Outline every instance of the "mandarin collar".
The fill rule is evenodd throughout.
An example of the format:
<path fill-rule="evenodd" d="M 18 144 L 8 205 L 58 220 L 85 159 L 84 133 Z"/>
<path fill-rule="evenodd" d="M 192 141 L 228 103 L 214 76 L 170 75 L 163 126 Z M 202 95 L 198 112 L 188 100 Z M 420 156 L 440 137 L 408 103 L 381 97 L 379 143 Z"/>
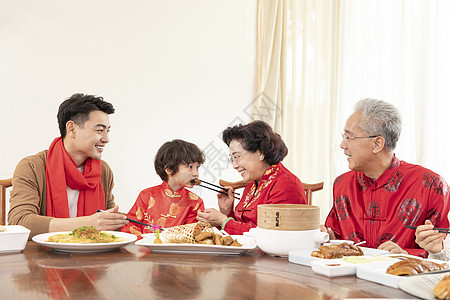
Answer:
<path fill-rule="evenodd" d="M 385 186 L 397 171 L 400 165 L 400 160 L 394 155 L 393 159 L 392 161 L 388 168 L 382 173 L 376 181 L 375 181 L 367 176 L 362 172 L 357 172 L 358 177 L 363 179 L 363 181 L 359 180 L 358 179 L 358 183 L 361 187 L 364 183 L 365 184 L 373 189 L 377 189 L 382 187 Z"/>

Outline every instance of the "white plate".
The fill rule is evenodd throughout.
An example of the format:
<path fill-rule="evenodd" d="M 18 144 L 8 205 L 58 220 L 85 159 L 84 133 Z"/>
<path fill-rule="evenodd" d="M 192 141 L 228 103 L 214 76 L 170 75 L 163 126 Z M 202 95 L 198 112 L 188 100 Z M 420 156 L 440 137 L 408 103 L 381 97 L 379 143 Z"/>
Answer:
<path fill-rule="evenodd" d="M 125 241 L 120 242 L 106 243 L 91 243 L 87 244 L 77 243 L 64 243 L 48 242 L 48 237 L 57 234 L 66 234 L 71 232 L 69 231 L 65 232 L 55 232 L 40 234 L 33 237 L 32 240 L 37 243 L 43 246 L 49 247 L 54 250 L 59 251 L 65 252 L 80 253 L 101 252 L 113 250 L 120 247 L 128 244 L 137 240 L 137 236 L 127 233 L 115 231 L 104 231 L 104 232 L 112 234 L 116 236 L 125 238 Z"/>
<path fill-rule="evenodd" d="M 317 260 L 329 261 L 329 259 L 325 259 L 314 257 L 311 256 L 311 252 L 319 250 L 316 248 L 312 249 L 309 249 L 293 250 L 289 252 L 289 262 L 295 263 L 307 266 L 311 266 L 311 262 Z M 360 247 L 362 250 L 365 256 L 383 255 L 389 253 L 388 251 L 375 249 L 374 248 Z"/>
<path fill-rule="evenodd" d="M 198 244 L 176 243 L 169 243 L 162 238 L 161 239 L 163 243 L 161 244 L 155 244 L 154 242 L 155 236 L 152 232 L 148 234 L 143 234 L 144 239 L 138 241 L 134 244 L 145 246 L 149 248 L 154 252 L 184 253 L 201 254 L 222 254 L 233 255 L 240 254 L 247 250 L 251 250 L 256 248 L 256 241 L 254 238 L 248 237 L 241 235 L 232 235 L 233 238 L 238 240 L 238 242 L 242 244 L 242 247 L 226 246 L 212 245 Z"/>
<path fill-rule="evenodd" d="M 414 296 L 418 297 L 422 299 L 431 299 L 429 300 L 435 299 L 434 294 L 434 288 L 436 285 L 444 276 L 450 273 L 440 273 L 438 274 L 428 274 L 417 276 L 410 276 L 402 278 L 398 282 L 398 287 L 402 290 Z"/>
<path fill-rule="evenodd" d="M 398 288 L 398 282 L 402 279 L 407 277 L 404 276 L 399 276 L 388 274 L 386 272 L 387 268 L 391 265 L 399 261 L 399 259 L 394 260 L 396 261 L 379 262 L 357 265 L 356 276 L 359 278 L 396 288 Z M 444 264 L 446 262 L 438 260 L 426 259 L 440 264 Z M 406 255 L 400 255 L 403 257 L 409 257 L 417 259 L 420 258 L 416 256 Z M 425 276 L 423 275 L 415 275 L 410 277 L 419 276 Z"/>

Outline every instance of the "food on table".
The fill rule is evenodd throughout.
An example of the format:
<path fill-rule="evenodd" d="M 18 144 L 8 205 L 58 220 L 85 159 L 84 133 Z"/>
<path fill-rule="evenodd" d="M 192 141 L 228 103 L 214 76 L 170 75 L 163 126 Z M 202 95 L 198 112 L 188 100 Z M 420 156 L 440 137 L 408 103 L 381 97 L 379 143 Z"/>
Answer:
<path fill-rule="evenodd" d="M 363 251 L 357 246 L 348 244 L 344 242 L 345 243 L 338 244 L 324 245 L 320 246 L 318 250 L 311 253 L 311 256 L 320 258 L 329 259 L 341 258 L 344 256 L 363 256 Z"/>
<path fill-rule="evenodd" d="M 392 261 L 396 261 L 396 259 L 395 258 L 384 255 L 374 255 L 372 256 L 349 256 L 343 257 L 343 261 L 349 263 L 355 264 L 359 264 L 375 262 Z"/>
<path fill-rule="evenodd" d="M 6 232 L 7 231 L 5 227 L 4 226 L 0 226 L 0 232 Z"/>
<path fill-rule="evenodd" d="M 450 275 L 446 275 L 438 282 L 434 288 L 434 295 L 437 299 L 446 300 L 444 299 L 449 299 L 450 289 Z"/>
<path fill-rule="evenodd" d="M 100 232 L 93 226 L 84 226 L 74 229 L 71 233 L 63 234 L 57 234 L 48 237 L 48 242 L 65 243 L 80 243 L 84 244 L 91 243 L 105 243 L 120 242 L 125 241 L 125 239 L 106 232 Z"/>
<path fill-rule="evenodd" d="M 446 269 L 446 266 L 427 260 L 412 258 L 408 258 L 395 263 L 388 268 L 386 272 L 388 274 L 399 276 L 406 275 L 411 275 Z"/>
<path fill-rule="evenodd" d="M 208 224 L 198 222 L 196 223 L 188 224 L 176 226 L 164 229 L 164 231 L 160 234 L 168 241 L 174 243 L 206 244 L 211 245 L 234 246 L 240 247 L 242 246 L 238 241 L 234 239 L 230 236 L 222 236 L 214 232 L 213 228 Z"/>

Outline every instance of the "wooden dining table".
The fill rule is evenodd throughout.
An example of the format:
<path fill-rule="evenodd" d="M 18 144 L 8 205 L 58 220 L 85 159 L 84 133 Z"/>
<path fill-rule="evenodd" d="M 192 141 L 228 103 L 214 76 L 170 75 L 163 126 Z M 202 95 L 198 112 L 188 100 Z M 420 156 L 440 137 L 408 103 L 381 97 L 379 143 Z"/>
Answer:
<path fill-rule="evenodd" d="M 318 299 L 381 298 L 414 299 L 414 297 L 400 290 L 357 278 L 356 276 L 328 277 L 313 272 L 310 267 L 290 263 L 287 258 L 268 256 L 257 250 L 247 251 L 240 255 L 220 255 L 185 253 L 156 253 L 143 246 L 132 244 L 108 252 L 88 253 L 73 253 L 59 252 L 29 241 L 23 251 L 18 253 L 0 254 L 0 299 L 162 299 Z"/>

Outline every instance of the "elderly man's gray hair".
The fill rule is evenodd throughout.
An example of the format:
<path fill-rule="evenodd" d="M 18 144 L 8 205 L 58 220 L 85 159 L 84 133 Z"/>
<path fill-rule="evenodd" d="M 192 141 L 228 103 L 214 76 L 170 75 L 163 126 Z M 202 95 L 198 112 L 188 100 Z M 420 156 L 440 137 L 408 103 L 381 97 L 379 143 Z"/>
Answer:
<path fill-rule="evenodd" d="M 399 110 L 391 104 L 381 100 L 366 98 L 357 102 L 355 106 L 355 112 L 362 111 L 362 117 L 360 127 L 367 135 L 377 135 L 382 136 L 385 140 L 385 145 L 388 151 L 392 151 L 395 149 L 401 133 L 402 127 L 402 123 Z"/>

